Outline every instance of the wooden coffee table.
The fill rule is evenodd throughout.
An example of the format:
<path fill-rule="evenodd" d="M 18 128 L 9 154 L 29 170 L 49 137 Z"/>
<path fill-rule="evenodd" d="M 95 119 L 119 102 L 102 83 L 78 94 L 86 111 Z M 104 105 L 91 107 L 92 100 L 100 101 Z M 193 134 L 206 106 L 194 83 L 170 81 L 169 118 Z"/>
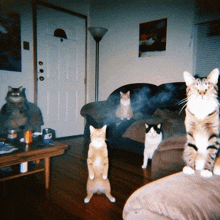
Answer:
<path fill-rule="evenodd" d="M 24 173 L 18 173 L 8 176 L 4 176 L 0 178 L 0 181 L 10 180 L 11 179 L 36 173 L 41 172 L 45 172 L 45 185 L 46 189 L 48 189 L 50 184 L 50 159 L 51 157 L 63 154 L 66 148 L 67 149 L 68 148 L 68 144 L 61 144 L 54 142 L 53 145 L 46 145 L 42 143 L 35 141 L 34 142 L 28 145 L 24 144 L 25 143 L 19 144 L 13 144 L 19 149 L 10 153 L 0 155 L 0 168 L 3 167 L 14 166 L 12 165 L 20 164 L 25 162 L 34 161 L 39 163 L 42 158 L 44 161 L 44 166 L 38 167 L 34 169 L 28 171 Z"/>

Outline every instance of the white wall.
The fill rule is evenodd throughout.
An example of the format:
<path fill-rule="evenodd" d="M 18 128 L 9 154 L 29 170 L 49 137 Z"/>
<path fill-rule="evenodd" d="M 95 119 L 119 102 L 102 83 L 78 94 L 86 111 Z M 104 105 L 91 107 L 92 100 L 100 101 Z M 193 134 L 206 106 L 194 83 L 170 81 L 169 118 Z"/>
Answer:
<path fill-rule="evenodd" d="M 125 84 L 143 82 L 157 84 L 157 85 L 168 82 L 183 81 L 182 73 L 186 70 L 192 72 L 193 66 L 193 54 L 192 33 L 194 10 L 194 4 L 192 0 L 132 0 L 113 0 L 109 1 L 97 0 L 93 0 L 90 9 L 90 25 L 105 27 L 109 30 L 100 42 L 100 77 L 99 100 L 105 100 L 112 91 Z M 160 53 L 155 56 L 138 58 L 139 26 L 140 23 L 154 20 L 168 17 L 167 36 L 167 49 L 165 53 Z M 90 61 L 88 71 L 89 79 L 89 92 L 88 101 L 94 100 L 94 75 L 95 68 L 94 64 L 95 56 L 95 42 L 91 37 L 91 42 L 90 51 L 88 55 L 92 57 L 92 49 L 94 54 Z"/>

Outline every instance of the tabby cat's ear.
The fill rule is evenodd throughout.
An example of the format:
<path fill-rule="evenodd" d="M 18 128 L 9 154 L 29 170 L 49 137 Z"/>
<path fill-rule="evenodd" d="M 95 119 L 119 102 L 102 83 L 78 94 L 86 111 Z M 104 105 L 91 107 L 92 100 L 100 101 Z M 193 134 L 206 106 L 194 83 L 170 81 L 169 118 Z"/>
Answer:
<path fill-rule="evenodd" d="M 91 124 L 89 128 L 90 129 L 90 133 L 93 133 L 95 129 Z"/>
<path fill-rule="evenodd" d="M 207 76 L 207 79 L 214 84 L 217 84 L 218 83 L 219 71 L 217 68 L 215 69 L 213 69 L 211 73 Z"/>
<path fill-rule="evenodd" d="M 11 92 L 13 88 L 10 86 L 8 86 L 8 91 Z"/>
<path fill-rule="evenodd" d="M 23 86 L 21 86 L 18 88 L 20 92 L 24 91 Z"/>
<path fill-rule="evenodd" d="M 184 79 L 186 83 L 187 86 L 190 86 L 195 80 L 195 78 L 188 72 L 186 71 L 182 74 L 184 75 Z"/>

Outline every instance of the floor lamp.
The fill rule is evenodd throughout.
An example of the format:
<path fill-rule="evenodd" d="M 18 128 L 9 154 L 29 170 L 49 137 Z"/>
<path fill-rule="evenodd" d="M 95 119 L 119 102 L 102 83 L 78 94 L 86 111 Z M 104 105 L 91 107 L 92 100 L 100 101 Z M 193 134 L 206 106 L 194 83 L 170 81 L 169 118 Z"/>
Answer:
<path fill-rule="evenodd" d="M 99 43 L 105 34 L 108 30 L 108 29 L 100 27 L 89 27 L 88 29 L 96 42 L 96 57 L 95 74 L 95 99 L 96 103 L 98 101 L 99 89 Z"/>

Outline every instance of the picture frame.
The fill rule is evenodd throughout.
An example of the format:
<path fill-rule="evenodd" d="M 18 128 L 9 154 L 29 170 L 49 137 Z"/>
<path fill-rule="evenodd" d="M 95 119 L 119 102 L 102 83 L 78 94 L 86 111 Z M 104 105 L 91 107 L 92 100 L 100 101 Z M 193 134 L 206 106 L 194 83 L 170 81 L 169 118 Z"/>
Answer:
<path fill-rule="evenodd" d="M 13 12 L 1 12 L 0 15 L 0 45 L 1 43 L 0 52 L 0 70 L 5 70 L 12 71 L 21 72 L 22 67 L 21 62 L 21 44 L 20 23 L 20 17 L 19 13 Z"/>
<path fill-rule="evenodd" d="M 163 18 L 163 19 L 156 20 L 142 23 L 140 23 L 139 28 L 139 52 L 138 56 L 141 57 L 149 56 L 150 54 L 158 52 L 166 51 L 167 33 L 167 18 Z"/>

